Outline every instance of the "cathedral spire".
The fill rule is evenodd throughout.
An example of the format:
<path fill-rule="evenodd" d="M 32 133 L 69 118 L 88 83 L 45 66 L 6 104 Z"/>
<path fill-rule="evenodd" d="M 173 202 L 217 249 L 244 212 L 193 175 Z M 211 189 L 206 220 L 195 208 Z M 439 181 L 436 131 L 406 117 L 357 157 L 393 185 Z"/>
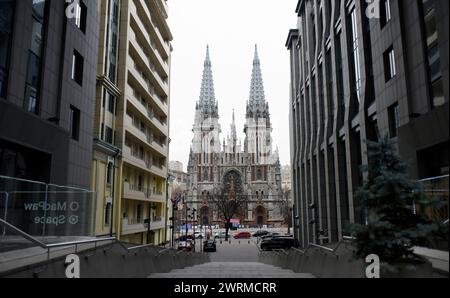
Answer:
<path fill-rule="evenodd" d="M 269 118 L 269 109 L 268 104 L 266 101 L 261 69 L 261 64 L 258 52 L 258 47 L 259 46 L 255 45 L 254 57 L 253 62 L 253 66 L 251 78 L 250 95 L 249 100 L 247 103 L 247 118 Z"/>
<path fill-rule="evenodd" d="M 250 103 L 252 104 L 256 102 L 265 102 L 265 95 L 260 64 L 260 61 L 258 53 L 258 48 L 256 44 L 255 46 L 255 50 L 253 64 L 253 65 L 250 94 Z"/>
<path fill-rule="evenodd" d="M 213 78 L 212 69 L 212 62 L 211 64 L 209 45 L 207 45 L 205 61 L 204 62 L 204 67 L 201 87 L 199 105 L 198 109 L 201 109 L 205 117 L 209 116 L 216 117 L 218 116 L 218 107 L 217 103 L 215 99 L 215 94 Z"/>
<path fill-rule="evenodd" d="M 233 109 L 232 117 L 231 132 L 231 139 L 234 153 L 236 151 L 237 141 L 236 123 L 235 122 L 235 110 Z"/>

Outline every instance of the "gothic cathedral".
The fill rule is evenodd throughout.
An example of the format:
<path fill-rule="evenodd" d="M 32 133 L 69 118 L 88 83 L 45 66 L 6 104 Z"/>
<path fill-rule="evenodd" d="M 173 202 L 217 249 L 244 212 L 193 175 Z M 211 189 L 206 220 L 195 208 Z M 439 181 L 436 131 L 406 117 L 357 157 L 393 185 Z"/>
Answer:
<path fill-rule="evenodd" d="M 271 134 L 272 130 L 268 102 L 266 101 L 257 46 L 255 50 L 251 83 L 250 96 L 246 110 L 245 139 L 243 145 L 237 136 L 234 110 L 230 136 L 221 143 L 220 139 L 221 129 L 219 122 L 219 115 L 218 102 L 215 97 L 212 67 L 208 47 L 205 61 L 199 101 L 196 104 L 196 110 L 193 131 L 194 136 L 192 142 L 188 165 L 189 183 L 187 198 L 189 207 L 197 210 L 200 225 L 224 225 L 224 219 L 210 197 L 220 189 L 228 189 L 229 196 L 245 197 L 246 201 L 244 210 L 234 217 L 233 222 L 247 227 L 274 226 L 280 226 L 283 222 L 280 206 L 282 197 L 281 178 L 281 171 L 278 150 L 273 151 Z"/>

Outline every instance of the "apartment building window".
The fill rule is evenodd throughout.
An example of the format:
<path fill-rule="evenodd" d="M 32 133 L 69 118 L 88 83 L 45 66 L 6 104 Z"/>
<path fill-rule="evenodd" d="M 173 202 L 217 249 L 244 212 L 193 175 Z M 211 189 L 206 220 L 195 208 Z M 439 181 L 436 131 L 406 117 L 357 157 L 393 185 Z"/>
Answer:
<path fill-rule="evenodd" d="M 109 143 L 110 144 L 114 144 L 114 138 L 113 140 L 114 133 L 113 129 L 106 125 L 105 126 L 105 142 Z"/>
<path fill-rule="evenodd" d="M 111 94 L 109 92 L 107 93 L 108 99 L 108 111 L 113 114 L 115 113 L 116 98 Z"/>
<path fill-rule="evenodd" d="M 397 73 L 396 69 L 396 65 L 395 54 L 393 46 L 391 46 L 384 54 L 383 56 L 384 62 L 385 76 L 386 82 L 390 80 L 395 77 Z"/>
<path fill-rule="evenodd" d="M 39 109 L 40 90 L 42 67 L 42 57 L 44 37 L 44 25 L 46 1 L 32 1 L 32 22 L 31 45 L 28 52 L 28 59 L 26 80 L 25 93 L 25 109 L 29 112 L 37 114 Z"/>
<path fill-rule="evenodd" d="M 431 0 L 422 0 L 423 20 L 423 26 L 425 35 L 424 37 L 426 52 L 428 60 L 429 75 L 430 93 L 432 107 L 442 106 L 445 102 L 444 91 L 444 84 L 441 69 L 441 62 L 438 38 L 437 24 L 435 16 L 436 10 L 435 5 L 435 1 Z"/>
<path fill-rule="evenodd" d="M 380 5 L 381 6 L 380 9 L 381 16 L 380 21 L 382 29 L 391 19 L 392 18 L 391 13 L 391 3 L 390 5 L 391 0 L 381 0 Z"/>
<path fill-rule="evenodd" d="M 112 205 L 111 203 L 107 203 L 105 207 L 105 215 L 104 219 L 105 217 L 104 223 L 105 225 L 109 225 L 110 224 L 111 214 L 111 209 Z"/>
<path fill-rule="evenodd" d="M 139 204 L 138 203 L 136 210 L 136 223 L 141 223 L 142 221 L 142 206 Z"/>
<path fill-rule="evenodd" d="M 80 0 L 76 5 L 76 10 L 75 25 L 84 33 L 86 33 L 87 17 L 87 6 Z"/>
<path fill-rule="evenodd" d="M 348 37 L 351 37 L 351 41 L 349 41 L 350 45 L 350 52 L 353 59 L 352 63 L 350 63 L 353 69 L 353 78 L 354 84 L 352 88 L 354 93 L 355 91 L 359 104 L 360 100 L 361 78 L 361 69 L 359 49 L 359 40 L 358 29 L 357 16 L 355 8 L 353 8 L 349 16 L 349 21 L 352 25 L 348 27 L 350 32 L 349 31 Z"/>
<path fill-rule="evenodd" d="M 390 137 L 393 138 L 397 137 L 398 133 L 398 129 L 400 126 L 400 122 L 399 107 L 397 103 L 388 108 L 389 125 Z"/>
<path fill-rule="evenodd" d="M 1 7 L 2 15 L 0 25 L 0 98 L 6 98 L 6 92 L 8 77 L 9 59 L 11 46 L 12 34 L 13 22 L 14 8 L 16 1 L 10 0 L 2 1 Z"/>
<path fill-rule="evenodd" d="M 82 86 L 83 80 L 84 59 L 80 53 L 78 51 L 74 50 L 73 54 L 72 65 L 72 79 L 76 82 L 81 86 Z"/>
<path fill-rule="evenodd" d="M 110 3 L 111 3 L 109 15 L 109 24 L 108 33 L 109 39 L 108 44 L 109 42 L 108 50 L 109 50 L 107 63 L 108 67 L 108 78 L 114 83 L 116 83 L 117 62 L 118 58 L 117 56 L 118 50 L 118 35 L 119 13 L 119 7 L 118 0 L 111 0 Z"/>
<path fill-rule="evenodd" d="M 114 164 L 112 162 L 108 162 L 107 169 L 106 177 L 106 181 L 107 185 L 111 185 L 112 181 L 113 174 L 114 168 Z"/>
<path fill-rule="evenodd" d="M 72 139 L 77 141 L 79 140 L 80 124 L 80 110 L 73 106 L 70 106 L 70 123 L 71 131 L 70 131 Z"/>

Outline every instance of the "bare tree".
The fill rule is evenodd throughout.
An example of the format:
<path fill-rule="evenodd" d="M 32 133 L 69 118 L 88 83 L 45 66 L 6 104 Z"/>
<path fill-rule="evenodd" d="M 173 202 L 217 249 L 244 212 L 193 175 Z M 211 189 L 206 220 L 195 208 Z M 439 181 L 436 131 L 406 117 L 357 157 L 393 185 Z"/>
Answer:
<path fill-rule="evenodd" d="M 210 199 L 210 201 L 218 213 L 218 217 L 223 219 L 225 222 L 225 230 L 226 228 L 225 237 L 225 241 L 228 241 L 229 236 L 228 236 L 231 225 L 231 219 L 236 216 L 240 216 L 244 214 L 248 201 L 248 199 L 246 195 L 237 194 L 232 190 L 228 193 L 222 189 L 215 189 Z"/>

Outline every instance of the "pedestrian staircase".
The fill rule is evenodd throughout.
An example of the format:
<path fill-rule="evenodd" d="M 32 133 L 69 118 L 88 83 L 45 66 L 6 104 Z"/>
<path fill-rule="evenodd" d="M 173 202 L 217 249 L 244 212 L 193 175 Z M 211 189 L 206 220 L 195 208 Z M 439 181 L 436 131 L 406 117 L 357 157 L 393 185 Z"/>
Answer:
<path fill-rule="evenodd" d="M 305 273 L 295 273 L 294 271 L 287 269 L 283 269 L 274 266 L 256 262 L 210 262 L 208 263 L 185 268 L 173 270 L 167 273 L 155 273 L 149 276 L 149 278 L 178 278 L 182 279 L 193 278 L 199 279 L 204 278 L 314 278 L 313 274 Z"/>

